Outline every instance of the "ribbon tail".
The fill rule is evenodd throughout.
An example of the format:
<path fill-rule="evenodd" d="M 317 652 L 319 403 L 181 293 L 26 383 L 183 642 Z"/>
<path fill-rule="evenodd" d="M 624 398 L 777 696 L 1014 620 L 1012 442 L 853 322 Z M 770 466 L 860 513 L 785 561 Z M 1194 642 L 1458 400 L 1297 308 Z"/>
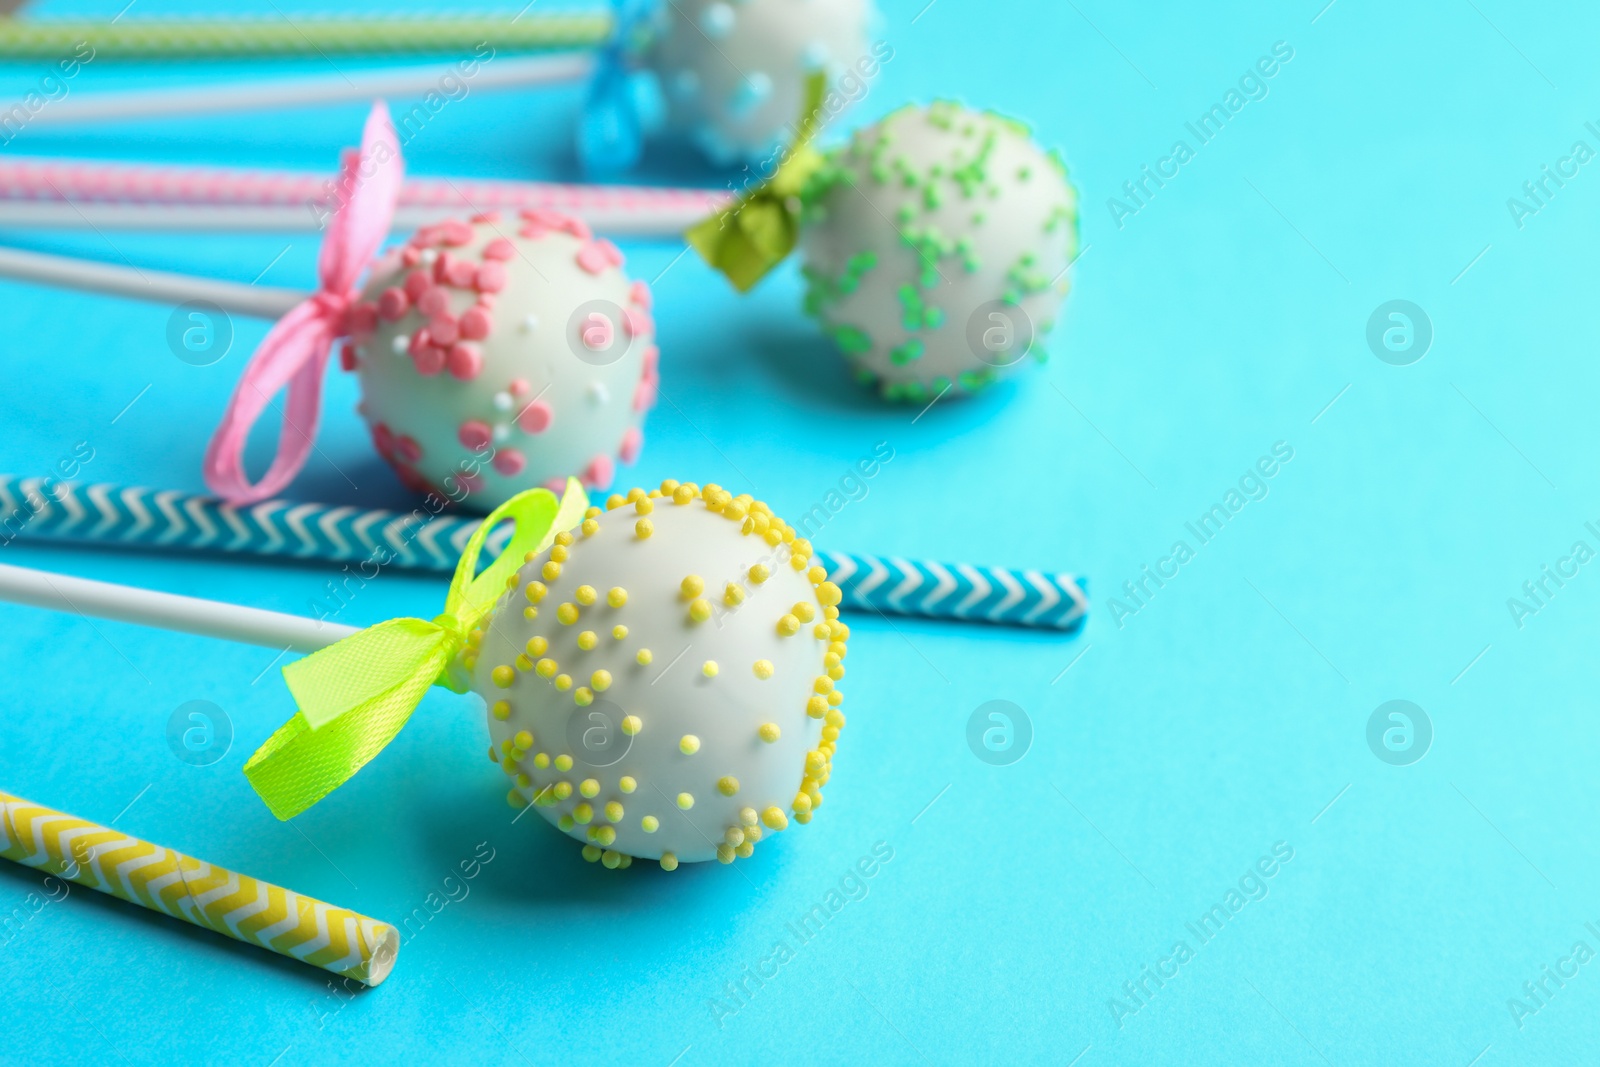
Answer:
<path fill-rule="evenodd" d="M 442 648 L 418 666 L 416 671 L 391 689 L 314 730 L 303 714 L 298 713 L 274 734 L 246 762 L 243 773 L 277 819 L 287 820 L 305 811 L 348 780 L 395 738 L 444 667 L 448 651 Z"/>

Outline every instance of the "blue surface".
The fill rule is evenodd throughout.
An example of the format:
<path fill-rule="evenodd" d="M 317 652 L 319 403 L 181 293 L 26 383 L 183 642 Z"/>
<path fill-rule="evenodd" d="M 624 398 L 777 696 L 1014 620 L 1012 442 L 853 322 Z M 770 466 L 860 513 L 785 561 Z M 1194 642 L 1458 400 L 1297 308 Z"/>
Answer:
<path fill-rule="evenodd" d="M 1069 158 L 1084 194 L 1084 254 L 1051 365 L 1013 386 L 914 416 L 858 393 L 800 313 L 794 265 L 742 300 L 672 244 L 629 246 L 630 269 L 656 283 L 667 401 L 653 414 L 638 477 L 711 479 L 801 511 L 882 440 L 896 457 L 817 540 L 838 549 L 1077 570 L 1092 576 L 1095 614 L 1078 638 L 908 621 L 856 621 L 842 749 L 818 820 L 730 869 L 602 871 L 538 819 L 512 825 L 472 702 L 435 692 L 397 742 L 344 790 L 291 824 L 276 823 L 246 787 L 239 765 L 291 709 L 262 651 L 16 608 L 0 609 L 9 700 L 0 724 L 0 785 L 391 921 L 412 912 L 484 840 L 496 856 L 460 899 L 409 938 L 388 984 L 347 1001 L 320 974 L 82 891 L 16 925 L 0 951 L 0 1059 L 192 1062 L 771 1063 L 1543 1063 L 1591 1061 L 1600 963 L 1548 980 L 1597 919 L 1596 567 L 1585 565 L 1519 626 L 1506 602 L 1581 541 L 1598 550 L 1593 270 L 1600 178 L 1591 162 L 1518 228 L 1506 200 L 1594 134 L 1596 13 L 1506 3 L 1178 5 L 1141 13 L 1098 0 L 1067 5 L 891 2 L 883 32 L 896 51 L 852 121 L 940 93 L 1025 116 Z M 39 474 L 88 441 L 83 477 L 196 489 L 201 448 L 240 361 L 194 369 L 165 349 L 166 308 L 6 285 L 0 469 Z M 192 120 L 21 138 L 8 150 L 324 168 L 360 126 L 359 106 L 231 120 Z M 408 149 L 414 173 L 568 176 L 574 91 L 474 96 L 445 110 Z M 326 569 L 7 546 L 0 558 L 296 612 L 321 591 Z M 308 285 L 315 251 L 306 238 L 229 240 L 19 233 L 13 243 L 278 285 Z M 357 484 L 316 463 L 295 488 L 304 498 L 399 504 L 403 492 L 368 451 L 341 378 L 321 446 Z M 164 737 L 169 713 L 191 698 L 222 706 L 237 736 L 224 759 L 200 769 L 175 760 Z M 1032 750 L 1008 767 L 980 762 L 966 744 L 968 717 L 992 699 L 1014 701 L 1031 720 Z M 1390 366 L 1367 347 L 1368 316 L 1394 298 L 1424 307 L 1435 337 L 1420 363 Z M 1375 708 L 1413 700 L 1432 721 L 1431 750 L 1409 766 L 1380 761 L 1366 740 Z M 430 610 L 443 584 L 394 573 L 364 589 L 342 616 L 355 624 Z M 1281 40 L 1295 53 L 1208 145 L 1184 130 Z M 1294 454 L 1206 544 L 1187 529 L 1280 442 Z M 1194 156 L 1120 228 L 1105 202 L 1182 137 Z M 789 929 L 875 847 L 894 855 L 803 945 Z M 1193 555 L 1140 606 L 1119 591 L 1182 539 Z M 740 1000 L 727 992 L 786 938 L 794 957 Z M 33 872 L 0 869 L 0 919 L 40 884 Z M 1207 943 L 1189 928 L 1233 889 L 1240 908 Z M 81 79 L 105 88 L 136 76 L 105 63 Z M 38 73 L 16 65 L 3 82 L 18 95 Z M 1535 1014 L 1523 983 L 1543 979 L 1550 996 Z M 239 323 L 240 356 L 265 327 Z"/>

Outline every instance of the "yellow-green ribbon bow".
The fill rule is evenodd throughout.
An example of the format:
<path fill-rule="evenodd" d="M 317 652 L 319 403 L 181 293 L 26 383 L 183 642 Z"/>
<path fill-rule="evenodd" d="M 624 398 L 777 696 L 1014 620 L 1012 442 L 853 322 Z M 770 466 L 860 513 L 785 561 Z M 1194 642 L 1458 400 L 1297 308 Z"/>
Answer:
<path fill-rule="evenodd" d="M 712 267 L 725 275 L 741 293 L 749 290 L 793 250 L 799 235 L 800 196 L 811 176 L 825 163 L 824 155 L 809 144 L 818 124 L 827 83 L 824 74 L 816 73 L 807 80 L 805 102 L 796 141 L 770 179 L 739 198 L 735 205 L 699 222 L 688 230 L 685 238 Z"/>
<path fill-rule="evenodd" d="M 276 817 L 285 821 L 304 811 L 349 779 L 399 733 L 428 689 L 436 684 L 464 692 L 465 684 L 450 671 L 469 634 L 487 618 L 510 577 L 529 556 L 546 550 L 559 532 L 576 527 L 589 503 L 580 483 L 570 478 L 562 498 L 543 488 L 520 493 L 490 513 L 469 539 L 454 574 L 443 612 L 432 620 L 400 617 L 360 631 L 283 668 L 283 674 L 300 710 L 257 750 L 243 768 L 248 779 Z M 488 534 L 507 518 L 516 524 L 504 550 L 479 574 L 476 564 Z"/>

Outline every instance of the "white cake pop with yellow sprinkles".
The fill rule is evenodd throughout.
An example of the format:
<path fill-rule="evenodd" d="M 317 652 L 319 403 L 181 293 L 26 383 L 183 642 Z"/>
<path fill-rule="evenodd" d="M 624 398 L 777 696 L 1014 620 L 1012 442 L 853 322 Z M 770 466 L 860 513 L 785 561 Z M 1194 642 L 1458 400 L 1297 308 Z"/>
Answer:
<path fill-rule="evenodd" d="M 609 497 L 606 509 L 590 508 L 577 532 L 560 534 L 547 553 L 529 559 L 515 576 L 485 629 L 472 633 L 463 661 L 489 708 L 490 756 L 513 781 L 508 799 L 515 808 L 533 804 L 547 820 L 584 844 L 584 856 L 612 868 L 627 867 L 634 857 L 656 859 L 668 871 L 682 862 L 748 857 L 760 841 L 794 822 L 807 823 L 822 799 L 843 718 L 840 689 L 848 630 L 838 619 L 841 591 L 812 559 L 812 547 L 760 501 L 719 488 L 667 480 L 657 489 Z"/>

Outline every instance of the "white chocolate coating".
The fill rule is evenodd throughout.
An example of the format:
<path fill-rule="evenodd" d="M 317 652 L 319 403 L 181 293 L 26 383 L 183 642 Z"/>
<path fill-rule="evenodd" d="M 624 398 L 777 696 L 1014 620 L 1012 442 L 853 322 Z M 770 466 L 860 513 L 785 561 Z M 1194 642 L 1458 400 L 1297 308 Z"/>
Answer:
<path fill-rule="evenodd" d="M 663 867 L 715 858 L 728 863 L 795 819 L 804 823 L 821 800 L 842 719 L 838 687 L 848 630 L 837 619 L 839 591 L 810 559 L 810 546 L 760 504 L 708 484 L 704 492 L 669 481 L 661 489 L 610 498 L 611 511 L 590 510 L 583 526 L 519 570 L 483 631 L 471 639 L 463 661 L 489 707 L 490 755 L 513 780 L 512 806 L 535 804 L 546 819 L 586 845 L 585 855 L 615 868 L 627 857 L 661 859 Z M 751 568 L 767 568 L 759 582 Z"/>
<path fill-rule="evenodd" d="M 1058 153 L 1041 151 L 1021 124 L 990 112 L 974 112 L 949 101 L 904 108 L 855 136 L 849 145 L 833 153 L 809 189 L 801 242 L 808 287 L 806 306 L 852 362 L 861 381 L 876 383 L 887 398 L 925 404 L 943 392 L 970 393 L 1047 356 L 1043 338 L 1053 326 L 1069 287 L 1067 269 L 1077 250 L 1076 195 Z"/>
<path fill-rule="evenodd" d="M 658 77 L 667 109 L 667 128 L 692 141 L 709 159 L 720 165 L 759 161 L 791 142 L 804 104 L 805 80 L 815 71 L 825 71 L 842 107 L 865 92 L 865 79 L 875 74 L 884 49 L 874 49 L 867 39 L 871 0 L 676 0 L 661 6 L 656 23 L 656 37 L 644 60 Z"/>
<path fill-rule="evenodd" d="M 594 238 L 582 222 L 553 212 L 531 211 L 504 220 L 493 214 L 424 228 L 378 262 L 352 315 L 353 342 L 343 358 L 361 377 L 361 406 L 378 450 L 413 490 L 434 491 L 476 511 L 488 511 L 519 491 L 544 485 L 559 491 L 570 474 L 591 487 L 609 487 L 618 461 L 632 462 L 642 446 L 642 418 L 655 401 L 658 360 L 648 287 L 627 277 L 614 244 Z"/>

